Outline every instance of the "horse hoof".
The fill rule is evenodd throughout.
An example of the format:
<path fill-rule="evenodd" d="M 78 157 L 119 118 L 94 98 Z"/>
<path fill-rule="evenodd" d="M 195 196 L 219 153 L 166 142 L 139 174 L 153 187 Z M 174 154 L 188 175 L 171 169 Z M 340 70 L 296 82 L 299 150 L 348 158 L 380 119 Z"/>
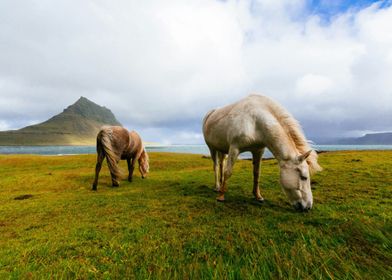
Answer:
<path fill-rule="evenodd" d="M 97 187 L 94 187 L 93 185 L 92 190 L 93 191 L 97 191 Z"/>
<path fill-rule="evenodd" d="M 224 195 L 221 195 L 219 196 L 215 199 L 219 202 L 224 202 L 225 200 Z"/>
<path fill-rule="evenodd" d="M 264 198 L 256 198 L 256 202 L 257 201 L 260 203 L 264 203 Z"/>
<path fill-rule="evenodd" d="M 214 192 L 220 192 L 220 188 L 216 188 L 215 187 Z"/>
<path fill-rule="evenodd" d="M 112 187 L 119 187 L 119 184 L 118 183 L 114 183 L 113 182 Z"/>
<path fill-rule="evenodd" d="M 128 181 L 131 182 L 132 182 L 132 178 L 128 178 Z"/>

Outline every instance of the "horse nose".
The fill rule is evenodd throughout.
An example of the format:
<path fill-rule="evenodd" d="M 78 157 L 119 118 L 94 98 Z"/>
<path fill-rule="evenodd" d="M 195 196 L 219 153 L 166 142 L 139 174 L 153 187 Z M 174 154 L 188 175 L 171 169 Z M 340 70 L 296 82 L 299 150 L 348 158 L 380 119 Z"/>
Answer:
<path fill-rule="evenodd" d="M 301 202 L 298 202 L 295 204 L 294 205 L 295 210 L 303 212 L 306 211 L 308 211 L 312 208 L 309 206 L 305 207 Z"/>
<path fill-rule="evenodd" d="M 301 202 L 298 202 L 295 204 L 294 205 L 295 210 L 299 211 L 303 211 L 304 208 Z"/>

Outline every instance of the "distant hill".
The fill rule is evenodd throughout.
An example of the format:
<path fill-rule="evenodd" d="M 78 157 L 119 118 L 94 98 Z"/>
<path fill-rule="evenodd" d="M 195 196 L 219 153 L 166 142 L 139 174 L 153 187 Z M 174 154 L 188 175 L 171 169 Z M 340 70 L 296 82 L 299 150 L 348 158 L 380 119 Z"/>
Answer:
<path fill-rule="evenodd" d="M 351 138 L 343 139 L 339 140 L 339 144 L 363 145 L 392 145 L 392 132 L 388 132 L 384 133 L 381 133 L 367 134 L 361 137 L 357 138 Z"/>
<path fill-rule="evenodd" d="M 104 125 L 121 125 L 110 110 L 102 106 L 98 105 L 84 97 L 81 98 L 65 109 L 59 114 L 54 116 L 48 120 L 39 124 L 28 126 L 18 130 L 4 131 L 0 131 L 0 145 L 95 145 L 95 139 L 100 127 Z"/>

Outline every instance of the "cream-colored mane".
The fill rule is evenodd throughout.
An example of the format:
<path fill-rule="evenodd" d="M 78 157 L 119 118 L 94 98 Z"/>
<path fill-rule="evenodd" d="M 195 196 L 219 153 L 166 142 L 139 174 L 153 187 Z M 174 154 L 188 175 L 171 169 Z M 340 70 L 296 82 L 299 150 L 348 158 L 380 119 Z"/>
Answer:
<path fill-rule="evenodd" d="M 269 101 L 268 104 L 271 114 L 273 114 L 276 119 L 280 124 L 290 139 L 297 150 L 299 154 L 303 154 L 307 152 L 312 149 L 309 144 L 305 137 L 302 129 L 300 125 L 296 119 L 285 109 L 281 106 L 267 97 L 263 96 Z M 310 172 L 314 173 L 322 170 L 321 166 L 318 163 L 318 156 L 314 149 L 306 160 L 309 166 Z"/>

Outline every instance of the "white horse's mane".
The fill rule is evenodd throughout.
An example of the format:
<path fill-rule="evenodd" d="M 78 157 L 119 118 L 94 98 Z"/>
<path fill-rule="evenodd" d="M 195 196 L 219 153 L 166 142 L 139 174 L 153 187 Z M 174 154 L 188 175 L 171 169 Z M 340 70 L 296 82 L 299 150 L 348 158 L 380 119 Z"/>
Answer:
<path fill-rule="evenodd" d="M 304 154 L 310 150 L 313 150 L 306 160 L 309 166 L 311 174 L 322 170 L 321 166 L 318 163 L 318 156 L 316 152 L 312 149 L 308 142 L 298 121 L 284 108 L 272 100 L 266 97 L 270 111 L 283 128 L 287 135 L 292 141 L 296 148 L 300 154 Z"/>

